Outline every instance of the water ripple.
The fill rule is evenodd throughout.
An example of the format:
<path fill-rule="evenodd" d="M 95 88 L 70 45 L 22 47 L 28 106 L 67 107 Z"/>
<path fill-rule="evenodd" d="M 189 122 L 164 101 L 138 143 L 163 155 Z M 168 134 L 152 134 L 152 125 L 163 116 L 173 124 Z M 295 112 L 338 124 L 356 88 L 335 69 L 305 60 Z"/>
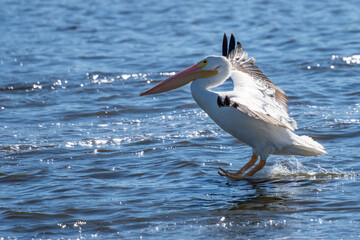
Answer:
<path fill-rule="evenodd" d="M 5 0 L 0 13 L 3 33 L 0 39 L 0 140 L 0 181 L 2 185 L 0 192 L 0 239 L 185 239 L 201 239 L 276 238 L 357 238 L 359 221 L 358 186 L 359 165 L 359 88 L 359 4 L 355 1 L 329 1 L 324 9 L 324 3 L 311 1 L 244 1 L 239 3 L 208 1 L 201 4 L 189 1 L 125 1 L 49 2 L 35 0 L 26 4 Z M 251 148 L 242 144 L 215 125 L 193 100 L 189 86 L 158 95 L 139 97 L 140 93 L 164 79 L 194 64 L 207 55 L 220 54 L 223 32 L 235 34 L 263 72 L 288 95 L 289 114 L 297 120 L 299 128 L 297 133 L 311 136 L 325 146 L 329 154 L 315 157 L 270 156 L 264 169 L 252 178 L 239 182 L 229 181 L 217 175 L 218 167 L 236 171 L 251 158 Z M 233 87 L 229 81 L 218 89 L 227 90 Z"/>

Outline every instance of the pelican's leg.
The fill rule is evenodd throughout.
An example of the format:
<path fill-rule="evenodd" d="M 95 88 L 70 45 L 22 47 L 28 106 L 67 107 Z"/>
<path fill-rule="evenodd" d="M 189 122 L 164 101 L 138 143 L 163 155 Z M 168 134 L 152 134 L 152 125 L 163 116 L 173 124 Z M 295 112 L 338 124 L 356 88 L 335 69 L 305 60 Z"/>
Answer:
<path fill-rule="evenodd" d="M 237 175 L 241 175 L 247 170 L 253 166 L 256 162 L 258 158 L 258 155 L 254 154 L 253 154 L 249 162 L 244 165 L 240 170 L 235 173 Z"/>
<path fill-rule="evenodd" d="M 221 168 L 218 169 L 222 171 L 223 172 L 218 171 L 218 173 L 220 176 L 224 176 L 230 178 L 234 180 L 240 180 L 244 179 L 244 176 L 238 175 L 234 174 L 236 173 L 231 173 Z"/>
<path fill-rule="evenodd" d="M 223 172 L 219 172 L 218 171 L 219 175 L 224 176 L 230 178 L 234 180 L 241 180 L 248 176 L 252 176 L 257 172 L 261 170 L 265 165 L 266 164 L 266 160 L 261 159 L 258 165 L 257 165 L 247 173 L 244 175 L 239 175 L 235 173 L 231 173 L 221 168 L 218 168 Z M 250 160 L 243 168 L 238 171 L 238 172 L 242 170 L 246 165 L 254 164 L 255 163 L 257 159 L 257 155 L 256 157 L 256 160 L 254 161 L 255 157 Z M 254 163 L 252 163 L 252 159 L 254 162 Z M 251 167 L 250 165 L 249 169 Z"/>
<path fill-rule="evenodd" d="M 240 170 L 235 173 L 231 173 L 227 171 L 226 171 L 221 168 L 220 169 L 222 172 L 223 173 L 219 172 L 219 175 L 229 177 L 233 179 L 238 180 L 242 179 L 242 176 L 244 172 L 253 166 L 256 162 L 258 158 L 258 155 L 254 154 L 253 154 L 249 162 L 244 165 Z"/>
<path fill-rule="evenodd" d="M 260 159 L 260 161 L 258 165 L 257 165 L 247 173 L 246 172 L 245 176 L 252 176 L 257 172 L 261 170 L 265 165 L 266 164 L 266 160 Z"/>

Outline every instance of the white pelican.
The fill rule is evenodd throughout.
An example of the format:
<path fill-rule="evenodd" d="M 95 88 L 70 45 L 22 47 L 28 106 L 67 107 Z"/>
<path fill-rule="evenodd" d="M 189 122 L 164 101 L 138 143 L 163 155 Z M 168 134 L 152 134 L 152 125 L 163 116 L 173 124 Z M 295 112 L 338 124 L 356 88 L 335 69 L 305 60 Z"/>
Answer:
<path fill-rule="evenodd" d="M 223 45 L 223 56 L 209 56 L 191 67 L 172 76 L 162 81 L 150 89 L 140 94 L 140 96 L 160 93 L 181 87 L 191 82 L 191 93 L 197 103 L 210 117 L 216 123 L 224 130 L 242 142 L 253 148 L 252 158 L 239 171 L 232 173 L 221 168 L 219 174 L 235 180 L 240 180 L 253 175 L 264 167 L 269 154 L 284 155 L 314 156 L 327 153 L 323 146 L 308 136 L 299 136 L 292 132 L 297 129 L 296 122 L 288 116 L 287 97 L 283 90 L 276 86 L 254 65 L 255 61 L 254 57 L 247 59 L 248 55 L 243 49 L 239 42 L 235 45 L 235 37 L 231 35 L 229 46 L 226 34 L 224 34 Z M 234 91 L 224 92 L 215 92 L 210 89 L 222 84 L 229 78 L 233 80 Z M 261 159 L 256 166 L 249 170 L 257 161 L 259 155 Z"/>

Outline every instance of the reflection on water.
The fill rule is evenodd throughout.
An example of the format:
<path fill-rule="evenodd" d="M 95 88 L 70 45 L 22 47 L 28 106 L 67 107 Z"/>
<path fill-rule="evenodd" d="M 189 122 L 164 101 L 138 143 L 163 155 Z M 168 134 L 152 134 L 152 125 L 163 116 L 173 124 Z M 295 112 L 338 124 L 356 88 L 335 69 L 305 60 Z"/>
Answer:
<path fill-rule="evenodd" d="M 248 180 L 246 184 L 230 184 L 230 188 L 237 188 L 239 195 L 233 190 L 232 195 L 227 197 L 227 199 L 232 199 L 231 204 L 213 212 L 213 216 L 217 217 L 208 224 L 217 228 L 215 228 L 218 233 L 225 238 L 236 237 L 258 237 L 262 238 L 268 236 L 269 231 L 273 232 L 272 237 L 280 237 L 285 235 L 291 238 L 296 237 L 305 238 L 313 236 L 313 231 L 303 231 L 303 227 L 310 224 L 315 230 L 319 231 L 326 236 L 332 232 L 334 227 L 345 233 L 344 227 L 348 224 L 347 218 L 350 216 L 352 211 L 356 211 L 360 209 L 360 205 L 357 203 L 351 206 L 347 204 L 337 204 L 338 199 L 335 195 L 345 192 L 336 186 L 339 182 L 332 179 L 324 178 L 320 178 L 315 180 L 304 179 L 292 180 L 283 179 L 263 180 Z M 331 215 L 324 217 L 323 212 L 336 213 L 336 216 Z M 333 197 L 328 197 L 325 192 L 332 192 Z M 358 224 L 358 220 L 354 221 L 350 221 L 350 224 Z M 247 195 L 240 194 L 246 189 Z M 313 194 L 319 196 L 314 199 Z M 328 229 L 323 226 L 329 225 Z"/>

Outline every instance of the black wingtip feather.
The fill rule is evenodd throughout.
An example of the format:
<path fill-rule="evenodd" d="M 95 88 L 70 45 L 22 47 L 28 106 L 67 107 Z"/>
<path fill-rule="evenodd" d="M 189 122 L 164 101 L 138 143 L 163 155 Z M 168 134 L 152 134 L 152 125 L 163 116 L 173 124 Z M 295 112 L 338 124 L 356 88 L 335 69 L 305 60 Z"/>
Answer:
<path fill-rule="evenodd" d="M 224 106 L 228 106 L 226 107 L 230 106 L 230 100 L 229 96 L 226 95 L 223 104 L 224 102 Z"/>
<path fill-rule="evenodd" d="M 229 42 L 228 56 L 235 48 L 235 38 L 233 34 L 231 34 L 230 43 Z"/>
<path fill-rule="evenodd" d="M 224 107 L 224 104 L 220 96 L 218 94 L 217 100 L 217 104 L 219 108 L 222 107 Z"/>
<path fill-rule="evenodd" d="M 227 56 L 228 54 L 227 50 L 227 46 L 228 42 L 226 34 L 224 32 L 223 43 L 222 50 L 222 54 L 223 56 Z"/>

